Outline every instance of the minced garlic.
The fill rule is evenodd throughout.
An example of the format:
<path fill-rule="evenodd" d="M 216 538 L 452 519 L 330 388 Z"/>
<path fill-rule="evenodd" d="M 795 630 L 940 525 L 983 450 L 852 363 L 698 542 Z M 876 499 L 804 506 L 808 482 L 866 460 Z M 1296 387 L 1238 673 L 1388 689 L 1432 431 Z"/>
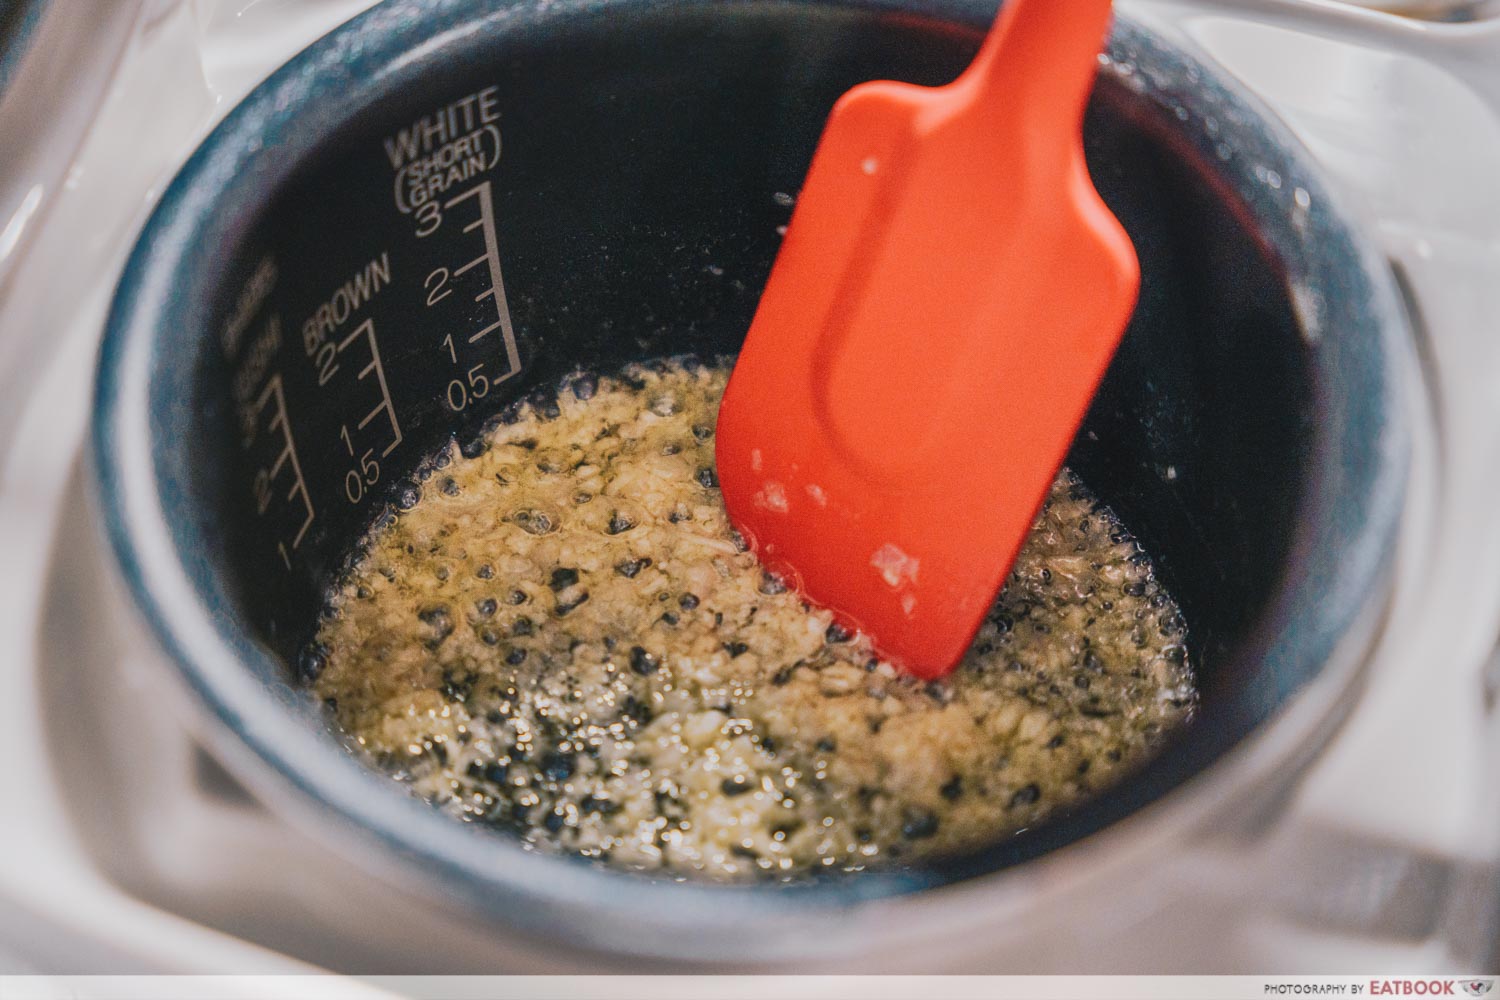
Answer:
<path fill-rule="evenodd" d="M 439 455 L 416 503 L 373 530 L 362 557 L 332 596 L 319 634 L 304 659 L 340 725 L 375 761 L 446 811 L 512 832 L 530 845 L 574 852 L 628 867 L 729 879 L 906 862 L 980 846 L 1044 818 L 1137 767 L 1196 705 L 1180 615 L 1136 543 L 1068 471 L 1060 475 L 999 600 L 958 670 L 944 683 L 920 684 L 874 656 L 868 643 L 764 573 L 727 522 L 713 468 L 713 429 L 728 367 L 662 362 L 603 378 L 577 374 L 553 397 L 517 408 L 477 446 Z M 906 556 L 885 551 L 878 569 L 900 578 Z"/>

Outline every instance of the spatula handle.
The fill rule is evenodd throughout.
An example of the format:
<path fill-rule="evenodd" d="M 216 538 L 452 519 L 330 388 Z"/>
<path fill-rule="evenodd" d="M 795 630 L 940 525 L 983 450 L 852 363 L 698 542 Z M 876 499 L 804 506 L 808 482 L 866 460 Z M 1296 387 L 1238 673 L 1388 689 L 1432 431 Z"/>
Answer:
<path fill-rule="evenodd" d="M 1007 0 L 974 61 L 955 83 L 957 87 L 974 88 L 979 106 L 1000 103 L 1012 108 L 1024 101 L 1028 118 L 1044 124 L 1049 133 L 1074 139 L 1098 70 L 1098 55 L 1107 37 L 1112 17 L 1112 0 Z"/>

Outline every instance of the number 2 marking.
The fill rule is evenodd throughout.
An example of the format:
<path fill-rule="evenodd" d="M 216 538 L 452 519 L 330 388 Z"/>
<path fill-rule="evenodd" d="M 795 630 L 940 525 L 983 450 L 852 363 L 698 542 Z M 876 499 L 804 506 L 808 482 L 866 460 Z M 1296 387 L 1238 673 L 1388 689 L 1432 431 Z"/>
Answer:
<path fill-rule="evenodd" d="M 449 270 L 444 267 L 439 267 L 428 275 L 423 285 L 429 292 L 426 301 L 427 306 L 431 307 L 452 293 L 452 289 L 446 287 L 450 276 Z"/>

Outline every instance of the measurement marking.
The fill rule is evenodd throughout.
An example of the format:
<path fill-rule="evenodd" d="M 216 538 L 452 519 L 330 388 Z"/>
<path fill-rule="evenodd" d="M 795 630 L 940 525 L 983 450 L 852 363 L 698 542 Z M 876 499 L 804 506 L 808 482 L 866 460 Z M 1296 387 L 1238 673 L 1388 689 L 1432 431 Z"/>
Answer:
<path fill-rule="evenodd" d="M 488 254 L 483 254 L 453 271 L 453 276 L 458 276 L 463 274 L 480 264 L 485 262 L 488 258 Z"/>
<path fill-rule="evenodd" d="M 291 543 L 291 549 L 296 550 L 314 520 L 315 514 L 297 454 L 287 414 L 281 376 L 278 372 L 269 379 L 255 406 L 255 416 L 257 420 L 268 402 L 275 400 L 275 411 L 267 429 L 274 431 L 279 429 L 283 438 L 283 446 L 268 474 L 269 478 L 275 478 L 286 463 L 290 462 L 295 481 L 286 496 L 287 502 L 300 495 L 306 510 L 306 517 Z M 283 544 L 279 544 L 283 560 L 291 565 Z"/>
<path fill-rule="evenodd" d="M 495 290 L 491 288 L 475 296 L 474 301 L 478 302 L 495 295 Z"/>
<path fill-rule="evenodd" d="M 363 380 L 371 371 L 375 373 L 382 400 L 356 425 L 361 431 L 377 416 L 384 412 L 388 419 L 392 430 L 392 439 L 381 453 L 382 457 L 388 456 L 404 439 L 393 406 L 378 347 L 373 319 L 367 319 L 348 335 L 337 347 L 340 354 L 351 344 L 361 336 L 366 336 L 372 360 L 357 375 L 357 380 Z"/>
<path fill-rule="evenodd" d="M 469 342 L 475 342 L 502 325 L 501 321 L 497 321 L 482 329 L 469 337 Z"/>
<path fill-rule="evenodd" d="M 490 291 L 475 298 L 476 302 L 488 297 L 494 298 L 498 320 L 468 338 L 471 344 L 499 328 L 502 332 L 508 369 L 504 374 L 492 380 L 492 384 L 497 384 L 519 373 L 521 369 L 520 357 L 502 278 L 495 225 L 491 182 L 485 181 L 445 202 L 444 209 L 450 209 L 460 202 L 470 198 L 477 199 L 481 217 L 463 228 L 466 233 L 482 227 L 485 246 L 484 259 L 487 263 L 490 277 Z"/>

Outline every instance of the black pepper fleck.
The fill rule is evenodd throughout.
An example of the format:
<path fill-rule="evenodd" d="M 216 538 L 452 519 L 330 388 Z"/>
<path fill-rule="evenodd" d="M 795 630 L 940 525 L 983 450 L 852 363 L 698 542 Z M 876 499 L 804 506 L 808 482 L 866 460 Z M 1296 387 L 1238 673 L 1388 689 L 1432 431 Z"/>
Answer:
<path fill-rule="evenodd" d="M 560 753 L 550 753 L 543 757 L 540 763 L 540 772 L 546 780 L 554 782 L 562 782 L 573 776 L 575 769 L 574 760 L 568 755 Z"/>
<path fill-rule="evenodd" d="M 720 787 L 723 793 L 729 797 L 736 797 L 747 793 L 753 790 L 754 786 L 742 775 L 737 775 L 723 780 Z"/>
<path fill-rule="evenodd" d="M 660 664 L 657 658 L 648 652 L 642 647 L 637 645 L 632 647 L 630 654 L 630 665 L 632 670 L 639 675 L 646 676 L 654 673 L 659 669 Z"/>
<path fill-rule="evenodd" d="M 902 827 L 902 835 L 909 840 L 925 839 L 934 836 L 939 830 L 939 821 L 935 814 L 925 811 L 914 811 L 907 814 Z"/>
<path fill-rule="evenodd" d="M 1041 794 L 1039 786 L 1035 784 L 1028 784 L 1015 792 L 1010 799 L 1009 808 L 1013 809 L 1035 804 L 1040 798 Z"/>
<path fill-rule="evenodd" d="M 328 650 L 327 646 L 319 642 L 309 644 L 302 649 L 298 657 L 298 668 L 300 676 L 306 681 L 313 682 L 319 678 L 326 664 Z"/>
<path fill-rule="evenodd" d="M 650 558 L 631 559 L 617 564 L 614 568 L 617 573 L 627 578 L 635 578 L 642 569 L 650 566 L 652 562 Z"/>

